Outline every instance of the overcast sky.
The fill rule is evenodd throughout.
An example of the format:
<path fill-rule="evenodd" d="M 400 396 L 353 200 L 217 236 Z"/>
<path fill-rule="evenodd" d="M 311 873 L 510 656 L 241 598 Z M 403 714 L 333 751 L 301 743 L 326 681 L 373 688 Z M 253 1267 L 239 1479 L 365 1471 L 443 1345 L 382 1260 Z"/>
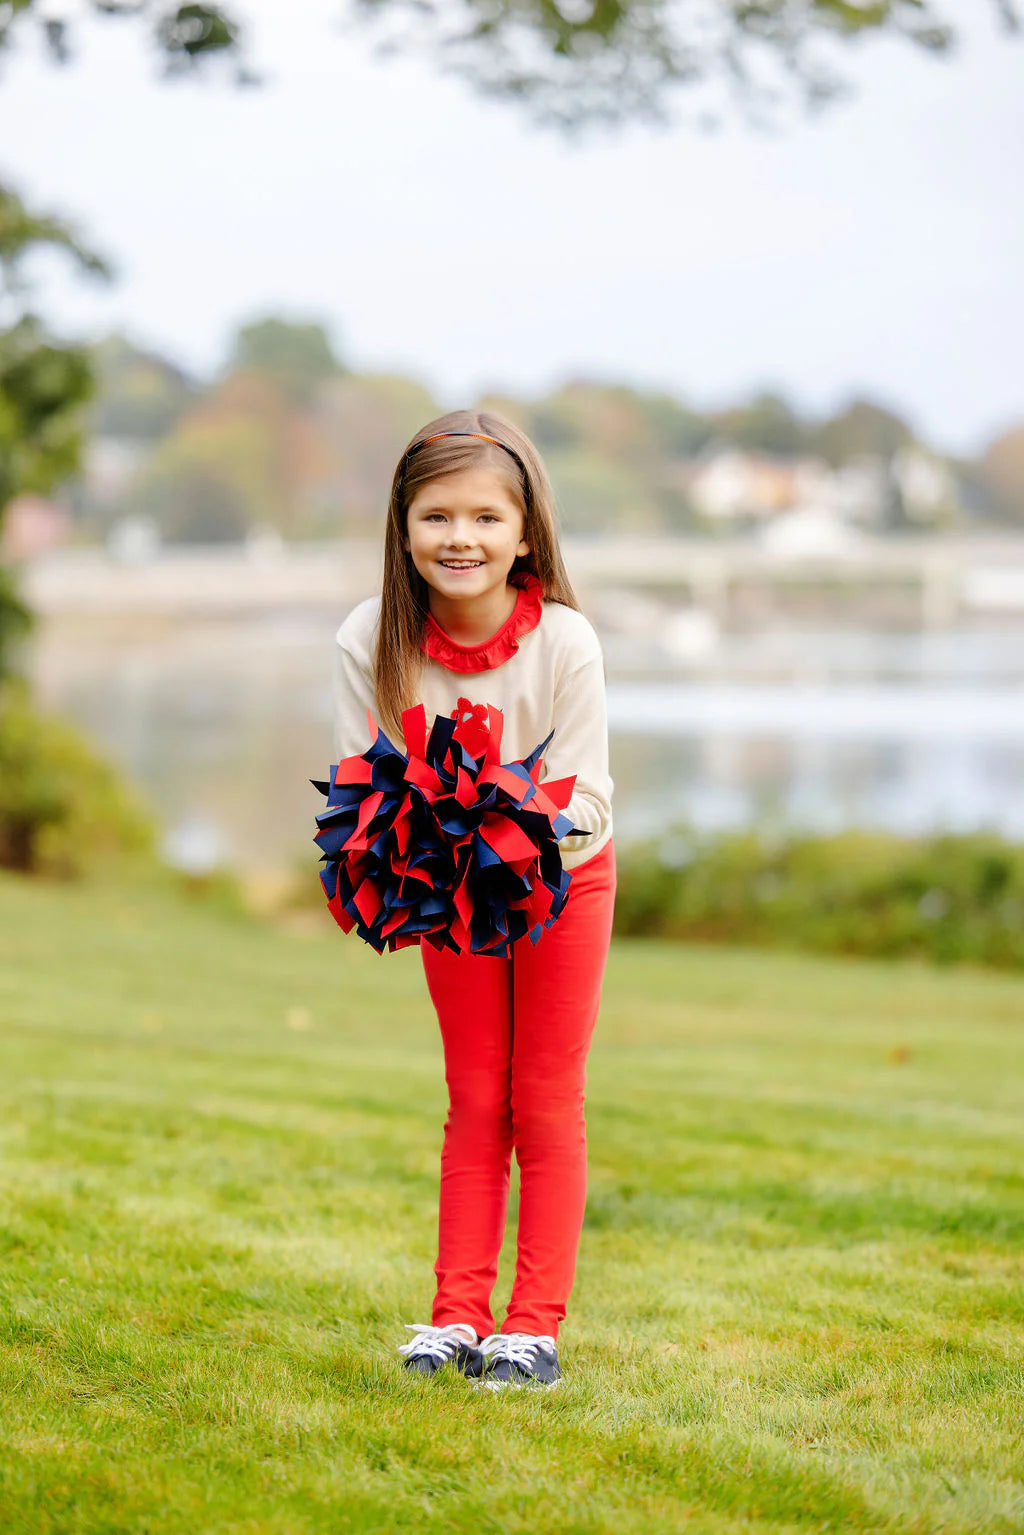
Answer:
<path fill-rule="evenodd" d="M 905 412 L 923 435 L 951 451 L 972 452 L 1024 413 L 1024 45 L 1001 41 L 981 0 L 955 0 L 950 9 L 975 15 L 970 41 L 955 63 L 933 62 L 894 44 L 871 43 L 843 55 L 858 95 L 772 139 L 735 126 L 715 137 L 638 127 L 574 144 L 529 124 L 522 108 L 490 105 L 420 65 L 375 62 L 364 39 L 331 25 L 331 0 L 284 7 L 260 0 L 251 53 L 272 75 L 263 90 L 238 92 L 214 83 L 160 84 L 132 28 L 112 23 L 90 32 L 76 68 L 56 72 L 22 52 L 0 80 L 0 173 L 35 203 L 69 217 L 118 265 L 118 282 L 106 291 L 44 266 L 46 311 L 78 334 L 119 326 L 199 372 L 217 366 L 233 325 L 265 311 L 324 318 L 350 365 L 410 373 L 431 386 L 444 407 L 466 402 L 484 387 L 532 393 L 579 374 L 669 389 L 700 405 L 720 404 L 766 384 L 784 388 L 802 409 L 823 413 L 862 390 Z M 308 16 L 303 47 L 290 40 L 287 16 Z"/>

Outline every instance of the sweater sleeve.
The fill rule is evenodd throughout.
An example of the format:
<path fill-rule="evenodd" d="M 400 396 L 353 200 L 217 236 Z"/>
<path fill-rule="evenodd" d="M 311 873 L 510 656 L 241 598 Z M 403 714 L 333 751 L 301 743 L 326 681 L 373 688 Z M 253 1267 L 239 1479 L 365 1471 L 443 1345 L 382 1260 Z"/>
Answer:
<path fill-rule="evenodd" d="M 610 776 L 604 666 L 603 657 L 599 650 L 561 678 L 554 697 L 554 736 L 545 756 L 546 776 L 555 779 L 577 775 L 574 792 L 565 812 L 576 828 L 592 834 L 588 836 L 567 836 L 559 843 L 564 851 L 574 853 L 594 845 L 611 824 L 613 782 Z"/>
<path fill-rule="evenodd" d="M 345 638 L 344 625 L 337 637 L 334 651 L 333 702 L 334 747 L 338 760 L 364 753 L 372 745 L 367 718 L 368 709 L 376 717 L 375 689 L 372 676 L 365 661 L 361 661 Z"/>

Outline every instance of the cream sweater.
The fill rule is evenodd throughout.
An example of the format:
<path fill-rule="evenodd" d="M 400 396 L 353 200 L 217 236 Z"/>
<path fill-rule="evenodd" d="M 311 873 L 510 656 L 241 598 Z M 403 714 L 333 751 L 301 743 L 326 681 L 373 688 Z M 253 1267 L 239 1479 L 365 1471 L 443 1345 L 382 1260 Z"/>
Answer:
<path fill-rule="evenodd" d="M 612 838 L 612 780 L 609 774 L 604 665 L 600 642 L 591 624 L 580 612 L 555 601 L 544 601 L 540 624 L 519 639 L 516 654 L 499 666 L 482 672 L 453 672 L 425 655 L 417 700 L 425 706 L 428 728 L 437 714 L 452 717 L 460 697 L 499 708 L 504 716 L 501 757 L 506 762 L 523 758 L 554 729 L 554 736 L 544 756 L 541 780 L 577 776 L 573 795 L 565 811 L 574 826 L 593 835 L 564 837 L 560 844 L 563 865 L 568 871 L 592 858 Z M 378 720 L 373 681 L 373 652 L 380 607 L 379 596 L 358 604 L 341 625 L 336 636 L 334 678 L 334 744 L 339 759 L 365 752 L 371 743 L 366 710 Z"/>

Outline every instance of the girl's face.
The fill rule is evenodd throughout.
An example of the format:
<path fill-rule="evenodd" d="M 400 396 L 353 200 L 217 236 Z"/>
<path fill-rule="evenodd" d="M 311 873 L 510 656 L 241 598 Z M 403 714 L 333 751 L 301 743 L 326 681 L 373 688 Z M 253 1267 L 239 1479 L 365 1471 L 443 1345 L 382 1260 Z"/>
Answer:
<path fill-rule="evenodd" d="M 409 505 L 404 546 L 418 572 L 431 587 L 450 599 L 481 597 L 504 586 L 515 559 L 529 553 L 529 545 L 523 537 L 524 514 L 500 474 L 483 467 L 473 467 L 429 482 L 419 488 Z"/>

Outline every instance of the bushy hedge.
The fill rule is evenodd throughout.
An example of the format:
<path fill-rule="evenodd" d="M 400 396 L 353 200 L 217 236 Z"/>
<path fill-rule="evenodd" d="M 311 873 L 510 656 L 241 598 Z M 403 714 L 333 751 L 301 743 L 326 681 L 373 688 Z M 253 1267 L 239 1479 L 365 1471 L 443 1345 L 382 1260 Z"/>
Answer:
<path fill-rule="evenodd" d="M 624 847 L 618 855 L 617 933 L 759 945 L 781 945 L 821 952 L 882 956 L 917 955 L 938 962 L 966 961 L 1009 968 L 1024 968 L 1024 850 L 993 835 L 941 836 L 919 841 L 859 832 L 774 842 L 753 832 L 706 838 L 679 828 L 657 842 Z"/>
<path fill-rule="evenodd" d="M 9 681 L 0 687 L 0 868 L 72 877 L 113 856 L 151 856 L 154 846 L 154 830 L 150 816 L 113 767 L 92 750 L 67 722 L 35 711 L 21 682 Z"/>

